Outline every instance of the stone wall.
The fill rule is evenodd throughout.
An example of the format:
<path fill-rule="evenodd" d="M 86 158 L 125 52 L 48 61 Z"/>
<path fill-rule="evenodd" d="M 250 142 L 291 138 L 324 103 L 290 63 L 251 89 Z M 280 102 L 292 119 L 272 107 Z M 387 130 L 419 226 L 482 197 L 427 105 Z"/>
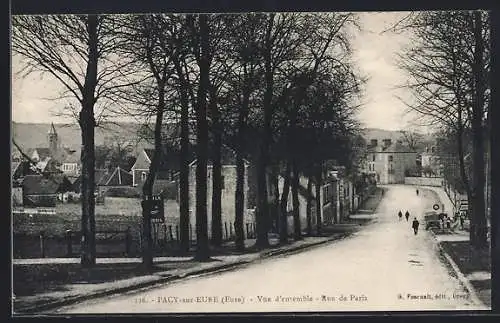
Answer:
<path fill-rule="evenodd" d="M 409 185 L 425 186 L 429 186 L 442 187 L 443 185 L 443 178 L 439 177 L 405 177 L 404 180 L 404 184 Z"/>

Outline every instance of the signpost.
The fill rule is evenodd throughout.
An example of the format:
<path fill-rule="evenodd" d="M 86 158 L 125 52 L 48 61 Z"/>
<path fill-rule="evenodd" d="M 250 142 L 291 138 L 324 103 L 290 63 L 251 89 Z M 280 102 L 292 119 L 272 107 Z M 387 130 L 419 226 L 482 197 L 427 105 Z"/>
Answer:
<path fill-rule="evenodd" d="M 164 212 L 164 205 L 163 199 L 159 196 L 153 196 L 152 199 L 145 198 L 141 203 L 143 211 L 143 231 L 144 235 L 143 237 L 144 241 L 143 246 L 143 262 L 147 267 L 151 267 L 153 262 L 152 253 L 152 246 L 153 244 L 151 228 L 152 228 L 152 223 L 161 223 L 165 221 Z"/>

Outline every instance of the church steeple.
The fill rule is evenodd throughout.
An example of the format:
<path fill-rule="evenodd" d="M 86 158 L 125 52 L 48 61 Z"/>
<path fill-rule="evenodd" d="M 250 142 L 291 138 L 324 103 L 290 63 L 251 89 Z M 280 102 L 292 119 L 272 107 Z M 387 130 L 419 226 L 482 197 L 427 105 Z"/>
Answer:
<path fill-rule="evenodd" d="M 51 152 L 52 156 L 53 156 L 57 153 L 58 147 L 58 135 L 56 131 L 55 127 L 53 123 L 51 123 L 51 126 L 48 132 L 48 138 L 49 148 Z"/>

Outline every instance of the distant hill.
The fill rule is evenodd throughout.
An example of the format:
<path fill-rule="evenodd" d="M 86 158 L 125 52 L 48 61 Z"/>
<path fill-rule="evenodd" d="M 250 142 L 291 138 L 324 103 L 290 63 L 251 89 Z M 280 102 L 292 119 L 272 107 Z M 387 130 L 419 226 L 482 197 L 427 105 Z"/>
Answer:
<path fill-rule="evenodd" d="M 16 142 L 20 146 L 24 149 L 39 147 L 48 147 L 48 143 L 47 134 L 50 127 L 50 123 L 24 123 L 12 122 L 12 137 Z M 118 141 L 123 142 L 128 140 L 136 143 L 138 137 L 137 135 L 140 125 L 136 123 L 120 123 L 116 124 L 107 124 L 102 127 L 95 128 L 95 145 L 103 145 L 107 142 L 114 141 Z M 59 137 L 60 145 L 74 149 L 80 149 L 81 145 L 81 131 L 79 125 L 75 124 L 54 124 Z M 137 150 L 149 144 L 142 142 L 137 144 Z"/>
<path fill-rule="evenodd" d="M 138 150 L 151 145 L 143 141 L 137 143 L 138 136 L 137 135 L 141 125 L 137 123 L 113 123 L 96 128 L 95 133 L 95 142 L 97 146 L 105 144 L 109 142 L 118 141 L 123 142 L 128 140 L 134 142 L 137 151 Z M 50 127 L 50 123 L 24 123 L 12 122 L 12 135 L 17 144 L 24 149 L 39 147 L 48 147 L 47 133 Z M 54 124 L 62 146 L 74 149 L 80 149 L 81 145 L 81 132 L 78 124 Z M 363 136 L 368 143 L 372 139 L 376 139 L 380 142 L 384 139 L 390 139 L 394 141 L 403 139 L 401 132 L 375 128 L 365 128 L 363 131 Z M 425 135 L 423 146 L 428 145 L 432 145 L 433 138 Z"/>
<path fill-rule="evenodd" d="M 390 139 L 394 141 L 400 139 L 402 139 L 402 135 L 400 131 L 395 131 L 382 129 L 374 128 L 366 128 L 364 129 L 363 130 L 363 136 L 368 142 L 372 139 L 376 139 L 380 141 L 384 139 Z"/>

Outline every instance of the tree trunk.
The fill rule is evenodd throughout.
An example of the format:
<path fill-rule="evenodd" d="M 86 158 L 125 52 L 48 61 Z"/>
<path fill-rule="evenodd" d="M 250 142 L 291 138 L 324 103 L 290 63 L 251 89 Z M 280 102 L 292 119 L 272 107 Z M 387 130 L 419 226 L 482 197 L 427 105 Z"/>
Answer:
<path fill-rule="evenodd" d="M 180 82 L 180 90 L 179 88 L 181 103 L 181 134 L 180 145 L 181 143 L 180 160 L 179 189 L 180 233 L 180 252 L 183 254 L 189 253 L 190 245 L 189 226 L 190 224 L 189 203 L 189 155 L 190 144 L 189 131 L 189 96 L 187 90 L 188 85 L 183 72 L 179 59 L 176 56 L 173 60 Z"/>
<path fill-rule="evenodd" d="M 273 229 L 275 233 L 279 232 L 280 210 L 280 201 L 279 182 L 279 178 L 280 174 L 279 167 L 277 167 L 273 177 L 274 196 L 273 211 L 272 217 Z"/>
<path fill-rule="evenodd" d="M 291 163 L 287 162 L 284 177 L 284 183 L 281 197 L 280 210 L 280 244 L 288 244 L 288 213 L 287 211 L 288 199 L 290 192 L 290 179 L 291 173 L 290 164 Z"/>
<path fill-rule="evenodd" d="M 266 31 L 265 40 L 264 61 L 265 69 L 264 73 L 265 81 L 265 89 L 263 102 L 264 116 L 262 134 L 262 139 L 257 164 L 257 210 L 256 214 L 257 238 L 256 244 L 259 249 L 263 249 L 269 247 L 268 234 L 268 228 L 269 212 L 268 203 L 267 180 L 266 172 L 269 160 L 269 148 L 271 136 L 272 98 L 273 92 L 273 72 L 271 52 L 272 50 L 272 43 L 271 32 L 273 28 L 274 14 L 270 14 Z"/>
<path fill-rule="evenodd" d="M 180 219 L 180 249 L 181 253 L 187 253 L 190 247 L 189 226 L 190 219 L 189 210 L 189 148 L 190 144 L 189 139 L 189 106 L 187 97 L 187 93 L 185 93 L 181 109 L 181 143 L 180 164 L 179 187 L 179 197 Z"/>
<path fill-rule="evenodd" d="M 458 156 L 459 162 L 459 166 L 460 176 L 464 185 L 469 202 L 472 198 L 471 186 L 470 188 L 469 177 L 465 164 L 464 146 L 464 140 L 463 136 L 464 134 L 464 130 L 462 121 L 461 116 L 461 110 L 459 110 L 458 115 L 458 119 L 457 123 L 458 125 L 456 133 L 457 149 Z"/>
<path fill-rule="evenodd" d="M 142 258 L 143 264 L 146 269 L 151 269 L 153 265 L 153 256 L 152 245 L 153 243 L 151 233 L 151 220 L 150 218 L 151 204 L 147 202 L 153 200 L 153 187 L 159 167 L 161 163 L 162 153 L 162 124 L 165 107 L 165 97 L 164 82 L 158 82 L 158 102 L 156 116 L 154 135 L 154 144 L 155 148 L 154 152 L 146 179 L 143 185 L 143 198 L 144 200 L 142 205 L 143 211 L 143 239 L 142 244 L 143 248 L 142 252 L 143 260 Z"/>
<path fill-rule="evenodd" d="M 98 56 L 98 17 L 95 15 L 87 15 L 87 28 L 89 37 L 88 42 L 89 53 L 83 94 L 82 109 L 79 115 L 79 123 L 81 128 L 82 144 L 81 162 L 82 162 L 81 188 L 82 196 L 82 210 L 81 229 L 82 233 L 81 246 L 81 265 L 84 267 L 92 267 L 96 262 L 95 225 L 95 199 L 94 195 L 95 189 L 95 142 L 94 133 L 95 129 L 94 108 L 95 99 L 94 95 L 97 82 Z"/>
<path fill-rule="evenodd" d="M 244 191 L 245 167 L 243 156 L 242 152 L 239 149 L 236 153 L 236 167 L 237 177 L 235 195 L 235 234 L 236 238 L 235 241 L 236 251 L 244 251 L 245 247 L 244 242 L 245 238 L 244 229 L 244 200 L 245 196 Z"/>
<path fill-rule="evenodd" d="M 236 158 L 236 167 L 237 177 L 235 195 L 235 233 L 236 237 L 235 244 L 237 251 L 244 251 L 245 247 L 244 240 L 245 240 L 244 227 L 244 211 L 245 213 L 244 204 L 245 194 L 244 190 L 245 176 L 245 166 L 244 159 L 246 126 L 249 102 L 249 91 L 244 91 L 243 96 L 242 106 L 239 112 L 238 123 L 238 132 Z"/>
<path fill-rule="evenodd" d="M 256 246 L 260 249 L 264 249 L 269 246 L 268 235 L 268 221 L 269 215 L 268 204 L 267 181 L 266 166 L 266 162 L 264 161 L 264 157 L 260 156 L 257 162 L 257 196 L 256 219 L 256 227 L 257 233 Z"/>
<path fill-rule="evenodd" d="M 199 68 L 200 82 L 197 94 L 197 107 L 196 111 L 197 127 L 197 153 L 196 176 L 196 226 L 197 246 L 195 259 L 199 261 L 209 260 L 209 253 L 207 225 L 207 177 L 208 133 L 207 110 L 207 93 L 210 84 L 209 75 L 209 33 L 208 28 L 207 15 L 199 14 L 199 30 L 201 46 L 201 56 L 199 62 Z"/>
<path fill-rule="evenodd" d="M 216 99 L 215 91 L 211 91 L 210 107 L 212 119 L 213 148 L 212 153 L 212 202 L 211 200 L 212 206 L 211 210 L 212 212 L 212 221 L 211 225 L 212 241 L 213 245 L 220 246 L 222 242 L 222 207 L 221 203 L 222 195 L 222 166 L 221 159 L 222 137 L 222 128 L 220 124 L 220 119 Z"/>
<path fill-rule="evenodd" d="M 485 103 L 484 97 L 485 95 L 484 64 L 484 40 L 482 34 L 482 15 L 479 10 L 474 13 L 474 32 L 475 44 L 473 70 L 474 84 L 472 120 L 471 124 L 472 126 L 473 148 L 472 156 L 473 160 L 472 193 L 472 210 L 470 226 L 470 241 L 472 246 L 476 248 L 483 248 L 487 247 L 487 226 L 485 212 L 484 188 L 485 180 L 484 151 L 483 134 L 483 122 Z"/>
<path fill-rule="evenodd" d="M 306 209 L 307 229 L 307 233 L 310 237 L 312 234 L 312 182 L 311 177 L 308 177 L 307 188 L 307 198 Z"/>
<path fill-rule="evenodd" d="M 291 186 L 292 190 L 293 212 L 294 232 L 294 239 L 299 241 L 302 237 L 301 227 L 300 214 L 300 204 L 299 199 L 298 190 L 300 183 L 299 181 L 300 177 L 300 173 L 297 166 L 297 162 L 293 162 L 292 169 L 293 169 L 292 184 Z"/>
<path fill-rule="evenodd" d="M 321 235 L 322 223 L 322 215 L 321 198 L 322 176 L 322 172 L 321 165 L 318 165 L 316 172 L 316 182 L 315 189 L 316 211 L 316 227 L 317 235 Z"/>

